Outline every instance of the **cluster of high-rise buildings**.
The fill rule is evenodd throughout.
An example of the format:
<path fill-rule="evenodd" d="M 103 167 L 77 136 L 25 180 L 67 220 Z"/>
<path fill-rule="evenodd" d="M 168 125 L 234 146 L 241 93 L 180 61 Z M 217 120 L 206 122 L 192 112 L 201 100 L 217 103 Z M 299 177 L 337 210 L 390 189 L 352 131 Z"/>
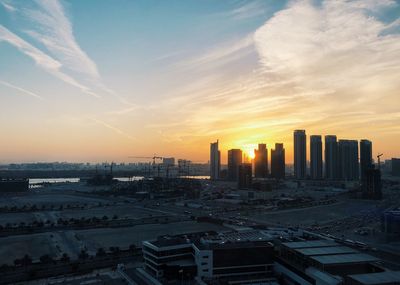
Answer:
<path fill-rule="evenodd" d="M 243 186 L 250 185 L 253 175 L 253 165 L 243 160 L 243 153 L 241 149 L 232 149 L 228 150 L 228 167 L 225 175 L 222 174 L 221 169 L 221 156 L 218 145 L 218 141 L 210 144 L 210 179 L 215 180 L 223 178 L 233 181 L 238 181 L 240 187 Z M 265 144 L 259 144 L 257 149 L 254 150 L 254 178 L 265 178 L 270 177 L 278 179 L 283 179 L 285 176 L 285 150 L 282 143 L 275 143 L 275 149 L 271 149 L 271 169 L 269 169 L 269 159 L 267 145 Z"/>
<path fill-rule="evenodd" d="M 365 180 L 369 171 L 374 168 L 372 157 L 372 142 L 363 138 L 359 143 L 357 140 L 337 139 L 336 135 L 326 135 L 324 138 L 324 143 L 321 135 L 311 135 L 309 140 L 310 144 L 309 149 L 310 153 L 309 158 L 309 166 L 307 158 L 307 136 L 305 130 L 294 130 L 294 178 L 299 179 L 327 180 L 350 181 Z M 274 149 L 271 149 L 270 164 L 270 170 L 267 144 L 259 144 L 257 149 L 255 149 L 254 166 L 244 161 L 242 150 L 238 149 L 232 149 L 228 151 L 228 169 L 225 175 L 221 175 L 221 154 L 218 145 L 218 140 L 210 145 L 210 175 L 211 180 L 224 179 L 240 181 L 243 177 L 250 176 L 246 179 L 251 179 L 251 177 L 260 178 L 273 177 L 271 178 L 282 179 L 285 177 L 285 150 L 282 143 L 276 143 Z"/>
<path fill-rule="evenodd" d="M 362 180 L 366 179 L 369 170 L 373 169 L 372 150 L 372 142 L 368 140 L 364 139 L 359 142 L 356 140 L 339 139 L 334 135 L 325 135 L 324 152 L 323 151 L 322 136 L 318 135 L 310 135 L 310 158 L 309 177 L 312 179 L 321 179 L 351 181 Z M 308 177 L 307 166 L 307 139 L 305 130 L 294 130 L 294 176 L 298 179 L 304 179 Z"/>

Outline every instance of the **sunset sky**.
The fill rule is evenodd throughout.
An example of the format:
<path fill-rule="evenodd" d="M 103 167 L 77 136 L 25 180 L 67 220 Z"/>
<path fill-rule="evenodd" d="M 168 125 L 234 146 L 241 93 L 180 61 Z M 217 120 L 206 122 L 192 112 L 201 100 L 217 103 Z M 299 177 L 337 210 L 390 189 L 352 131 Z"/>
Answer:
<path fill-rule="evenodd" d="M 385 158 L 400 157 L 400 1 L 379 0 L 341 1 L 283 1 L 279 0 L 241 1 L 189 0 L 171 1 L 85 0 L 56 1 L 49 0 L 27 1 L 0 0 L 0 163 L 44 161 L 130 161 L 127 156 L 171 156 L 205 162 L 209 159 L 209 143 L 219 139 L 224 162 L 229 148 L 251 149 L 258 143 L 267 143 L 269 150 L 275 142 L 284 142 L 289 163 L 293 160 L 293 129 L 306 129 L 307 134 L 336 134 L 339 138 L 372 140 L 374 153 L 383 152 Z"/>

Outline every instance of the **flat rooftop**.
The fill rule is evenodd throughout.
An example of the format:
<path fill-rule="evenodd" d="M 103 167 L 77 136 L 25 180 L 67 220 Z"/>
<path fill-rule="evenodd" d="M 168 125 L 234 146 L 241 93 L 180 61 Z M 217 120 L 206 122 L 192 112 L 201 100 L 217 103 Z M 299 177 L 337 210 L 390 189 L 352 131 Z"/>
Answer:
<path fill-rule="evenodd" d="M 370 255 L 362 253 L 357 253 L 353 254 L 341 254 L 331 255 L 313 256 L 309 257 L 313 260 L 321 264 L 326 265 L 342 264 L 361 263 L 365 263 L 372 262 L 380 260 L 379 259 Z"/>
<path fill-rule="evenodd" d="M 296 251 L 306 256 L 331 255 L 342 254 L 349 254 L 358 253 L 358 251 L 349 247 L 343 246 L 334 246 L 332 247 L 322 247 L 304 248 L 296 249 Z"/>
<path fill-rule="evenodd" d="M 348 277 L 362 284 L 368 285 L 383 284 L 398 282 L 400 283 L 400 271 L 387 271 L 385 272 L 373 273 L 365 274 L 349 275 Z"/>
<path fill-rule="evenodd" d="M 282 243 L 282 245 L 286 246 L 286 247 L 294 249 L 309 248 L 331 247 L 335 246 L 339 246 L 339 244 L 332 240 L 312 240 L 310 241 L 288 242 Z"/>
<path fill-rule="evenodd" d="M 267 233 L 261 232 L 263 231 L 253 230 L 249 230 L 247 231 L 237 231 L 221 233 L 217 235 L 213 236 L 210 236 L 202 237 L 202 242 L 208 243 L 217 242 L 230 242 L 251 241 L 268 241 L 272 240 L 272 236 Z"/>

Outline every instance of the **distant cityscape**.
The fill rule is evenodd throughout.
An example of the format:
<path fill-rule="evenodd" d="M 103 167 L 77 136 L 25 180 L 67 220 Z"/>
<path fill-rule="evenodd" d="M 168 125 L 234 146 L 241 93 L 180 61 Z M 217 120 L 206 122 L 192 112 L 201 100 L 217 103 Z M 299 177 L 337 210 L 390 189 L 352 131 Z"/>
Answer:
<path fill-rule="evenodd" d="M 310 135 L 310 162 L 307 161 L 307 136 L 305 130 L 295 130 L 293 134 L 294 156 L 293 173 L 287 175 L 285 159 L 285 149 L 282 143 L 276 143 L 275 148 L 271 150 L 271 159 L 269 163 L 267 145 L 263 143 L 258 144 L 258 149 L 254 149 L 254 157 L 252 161 L 245 155 L 241 149 L 228 149 L 228 158 L 227 169 L 221 169 L 221 156 L 218 140 L 210 144 L 210 180 L 217 180 L 223 179 L 238 182 L 238 188 L 253 188 L 253 178 L 268 183 L 266 179 L 280 180 L 289 177 L 296 179 L 300 182 L 306 180 L 327 183 L 331 182 L 333 185 L 359 182 L 364 196 L 375 199 L 381 199 L 381 163 L 380 158 L 383 154 L 378 154 L 376 164 L 372 156 L 372 141 L 365 139 L 358 140 L 338 139 L 336 135 L 326 135 L 323 150 L 322 135 Z M 400 158 L 393 158 L 384 163 L 386 169 L 396 176 L 400 176 Z"/>

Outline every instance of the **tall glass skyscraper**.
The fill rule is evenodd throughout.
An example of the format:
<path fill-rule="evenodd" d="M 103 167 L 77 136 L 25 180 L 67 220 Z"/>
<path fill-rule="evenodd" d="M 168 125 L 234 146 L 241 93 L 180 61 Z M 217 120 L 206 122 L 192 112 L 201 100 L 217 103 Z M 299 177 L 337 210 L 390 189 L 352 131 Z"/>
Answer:
<path fill-rule="evenodd" d="M 326 136 L 325 137 L 325 178 L 330 180 L 334 180 L 338 179 L 338 161 L 337 157 L 338 153 L 337 139 L 336 135 L 328 135 Z"/>
<path fill-rule="evenodd" d="M 372 160 L 372 142 L 368 140 L 364 139 L 360 141 L 360 167 L 361 181 L 365 180 L 367 171 L 368 169 L 372 168 L 373 165 Z"/>
<path fill-rule="evenodd" d="M 320 135 L 313 135 L 311 136 L 310 137 L 310 173 L 311 179 L 322 179 L 323 175 L 322 151 L 322 140 Z"/>
<path fill-rule="evenodd" d="M 219 144 L 218 140 L 215 142 L 210 144 L 210 178 L 211 180 L 215 180 L 219 179 L 220 173 L 221 158 L 219 148 Z"/>
<path fill-rule="evenodd" d="M 306 134 L 305 130 L 295 130 L 294 133 L 294 172 L 295 178 L 300 179 L 305 179 L 307 174 L 306 150 Z"/>
<path fill-rule="evenodd" d="M 284 179 L 285 177 L 285 150 L 282 143 L 276 143 L 275 145 L 275 149 L 271 149 L 271 176 L 277 179 Z"/>
<path fill-rule="evenodd" d="M 259 144 L 257 149 L 254 150 L 255 154 L 254 161 L 255 177 L 258 178 L 264 178 L 268 176 L 268 152 L 266 144 Z"/>

